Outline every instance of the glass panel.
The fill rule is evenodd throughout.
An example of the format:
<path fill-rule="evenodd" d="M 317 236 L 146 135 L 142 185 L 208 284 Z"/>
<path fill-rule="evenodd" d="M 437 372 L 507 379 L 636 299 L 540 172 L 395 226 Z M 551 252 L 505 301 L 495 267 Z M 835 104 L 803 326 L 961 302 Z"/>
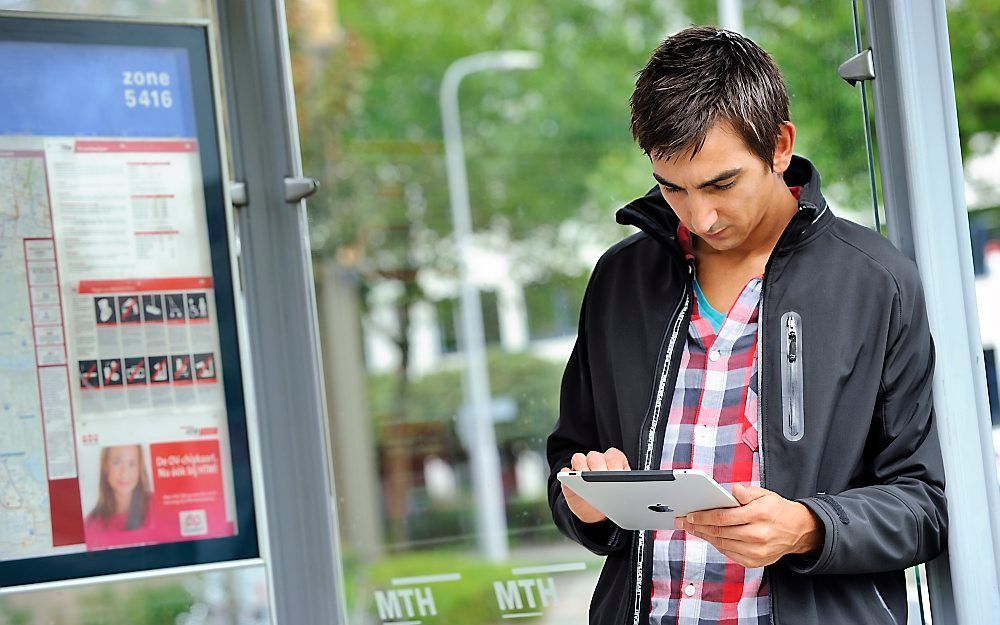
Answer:
<path fill-rule="evenodd" d="M 584 284 L 599 254 L 632 231 L 615 225 L 614 210 L 652 187 L 649 164 L 628 135 L 628 101 L 637 71 L 664 36 L 694 22 L 716 22 L 714 3 L 699 1 L 621 2 L 550 0 L 398 2 L 286 0 L 305 171 L 322 179 L 324 191 L 309 200 L 309 208 L 329 393 L 332 448 L 350 622 L 402 621 L 496 623 L 519 616 L 542 622 L 584 622 L 602 560 L 563 538 L 553 526 L 546 499 L 545 441 L 557 416 L 560 376 L 572 346 Z M 743 3 L 746 32 L 774 54 L 789 80 L 800 153 L 816 159 L 835 212 L 869 225 L 873 220 L 858 94 L 837 77 L 836 67 L 853 53 L 854 32 L 850 2 L 760 1 Z M 504 496 L 500 557 L 487 557 L 477 515 L 461 368 L 459 285 L 438 94 L 444 73 L 457 59 L 481 52 L 513 49 L 539 52 L 542 64 L 534 70 L 474 72 L 462 81 L 459 98 L 474 236 L 470 279 L 481 292 L 486 327 L 493 435 L 499 467 L 491 479 Z"/>
<path fill-rule="evenodd" d="M 98 16 L 103 15 L 138 17 L 194 18 L 207 18 L 211 16 L 213 4 L 210 0 L 0 0 L 0 10 L 9 10 L 81 14 Z"/>

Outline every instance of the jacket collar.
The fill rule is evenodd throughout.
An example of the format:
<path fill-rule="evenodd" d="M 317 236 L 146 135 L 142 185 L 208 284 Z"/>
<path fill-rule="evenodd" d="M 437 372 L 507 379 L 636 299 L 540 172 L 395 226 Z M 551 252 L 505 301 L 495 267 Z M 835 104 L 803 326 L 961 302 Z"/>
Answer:
<path fill-rule="evenodd" d="M 794 155 L 789 167 L 784 174 L 785 183 L 790 187 L 801 186 L 802 190 L 799 199 L 799 211 L 793 218 L 793 225 L 779 241 L 776 253 L 780 254 L 803 243 L 824 228 L 833 217 L 827 203 L 820 190 L 820 174 L 808 159 Z M 616 220 L 619 224 L 635 226 L 654 239 L 680 254 L 682 250 L 677 239 L 679 220 L 674 211 L 663 197 L 658 186 L 654 186 L 643 196 L 634 200 L 616 212 Z"/>

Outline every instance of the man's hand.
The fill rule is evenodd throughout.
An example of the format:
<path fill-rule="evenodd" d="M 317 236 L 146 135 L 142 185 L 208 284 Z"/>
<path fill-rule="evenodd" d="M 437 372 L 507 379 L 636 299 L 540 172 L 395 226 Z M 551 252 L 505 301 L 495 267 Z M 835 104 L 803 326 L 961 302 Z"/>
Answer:
<path fill-rule="evenodd" d="M 757 487 L 745 487 L 741 484 L 735 484 L 732 494 L 742 506 L 738 508 L 720 509 L 692 513 L 676 519 L 675 527 L 686 531 L 710 543 L 724 555 L 747 568 L 755 568 L 771 564 L 787 554 L 805 554 L 819 549 L 824 540 L 824 529 L 817 517 L 803 504 L 785 499 L 776 493 Z"/>
<path fill-rule="evenodd" d="M 630 469 L 627 459 L 623 452 L 615 448 L 609 448 L 605 453 L 592 451 L 587 454 L 575 453 L 571 459 L 572 469 L 564 466 L 560 471 L 595 471 L 618 470 L 626 471 Z M 582 521 L 586 523 L 596 523 L 606 520 L 606 516 L 587 502 L 564 484 L 561 484 L 563 494 L 571 511 Z"/>

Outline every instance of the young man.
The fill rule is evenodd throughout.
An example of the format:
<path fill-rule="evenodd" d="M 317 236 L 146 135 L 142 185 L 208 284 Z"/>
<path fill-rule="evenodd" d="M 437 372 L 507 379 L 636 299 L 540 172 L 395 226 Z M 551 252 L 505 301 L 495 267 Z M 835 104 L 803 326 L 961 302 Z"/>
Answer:
<path fill-rule="evenodd" d="M 590 623 L 638 625 L 669 623 L 696 625 L 906 623 L 905 569 L 936 556 L 945 545 L 946 507 L 943 470 L 931 402 L 933 351 L 917 267 L 877 233 L 834 216 L 820 193 L 819 175 L 809 161 L 792 154 L 796 130 L 789 120 L 787 89 L 773 60 L 753 42 L 737 34 L 712 28 L 690 28 L 664 41 L 639 75 L 631 101 L 633 137 L 649 156 L 657 186 L 619 211 L 617 220 L 642 230 L 609 249 L 596 265 L 582 304 L 578 338 L 563 378 L 559 420 L 548 440 L 549 500 L 556 524 L 564 534 L 607 558 L 590 607 Z M 700 468 L 733 493 L 742 507 L 691 514 L 670 531 L 625 531 L 556 480 L 557 471 Z"/>

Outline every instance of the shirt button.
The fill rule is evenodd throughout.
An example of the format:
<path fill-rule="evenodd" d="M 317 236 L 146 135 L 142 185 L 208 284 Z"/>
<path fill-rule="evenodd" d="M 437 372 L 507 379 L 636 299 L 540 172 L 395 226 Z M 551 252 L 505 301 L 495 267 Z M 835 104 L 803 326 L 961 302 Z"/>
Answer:
<path fill-rule="evenodd" d="M 687 597 L 691 597 L 694 596 L 695 592 L 695 586 L 692 584 L 688 584 L 684 589 L 684 593 Z"/>
<path fill-rule="evenodd" d="M 709 359 L 714 362 L 719 360 L 721 356 L 721 354 L 719 350 L 712 349 L 709 353 Z"/>

